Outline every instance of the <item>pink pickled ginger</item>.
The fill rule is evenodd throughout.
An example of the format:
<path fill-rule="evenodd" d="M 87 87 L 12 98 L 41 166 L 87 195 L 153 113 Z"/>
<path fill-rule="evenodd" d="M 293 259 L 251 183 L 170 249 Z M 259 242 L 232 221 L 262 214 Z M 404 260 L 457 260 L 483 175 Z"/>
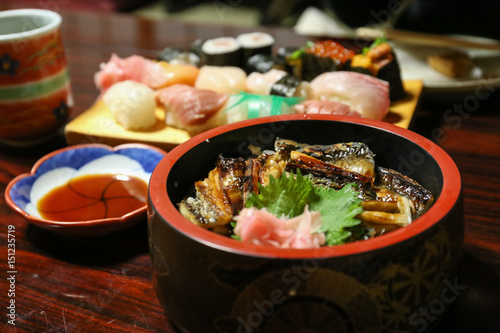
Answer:
<path fill-rule="evenodd" d="M 298 249 L 317 248 L 326 243 L 324 233 L 318 231 L 322 224 L 320 212 L 310 211 L 306 208 L 303 214 L 287 220 L 279 218 L 270 213 L 266 209 L 246 208 L 242 209 L 240 213 L 236 218 L 237 222 L 233 232 L 240 237 L 243 242 L 265 245 L 269 245 L 282 248 L 293 248 Z"/>

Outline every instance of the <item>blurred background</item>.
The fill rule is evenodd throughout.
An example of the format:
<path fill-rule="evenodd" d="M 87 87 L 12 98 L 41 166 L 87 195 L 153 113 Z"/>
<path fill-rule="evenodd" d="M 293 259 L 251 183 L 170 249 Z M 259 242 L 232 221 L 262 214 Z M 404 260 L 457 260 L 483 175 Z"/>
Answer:
<path fill-rule="evenodd" d="M 131 13 L 153 19 L 165 19 L 170 18 L 190 21 L 247 26 L 273 26 L 294 27 L 298 25 L 307 32 L 317 32 L 328 31 L 332 33 L 372 24 L 383 24 L 407 30 L 444 34 L 461 34 L 500 39 L 500 20 L 497 15 L 500 11 L 500 1 L 496 0 L 251 0 L 124 0 L 1 0 L 0 8 L 24 7 L 41 7 L 55 11 L 64 10 L 78 10 Z M 303 19 L 306 13 L 307 19 Z"/>

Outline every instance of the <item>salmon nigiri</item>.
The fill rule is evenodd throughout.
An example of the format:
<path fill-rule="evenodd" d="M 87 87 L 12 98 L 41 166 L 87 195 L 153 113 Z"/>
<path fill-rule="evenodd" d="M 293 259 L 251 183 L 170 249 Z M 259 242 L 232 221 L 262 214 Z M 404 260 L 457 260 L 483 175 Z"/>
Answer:
<path fill-rule="evenodd" d="M 159 63 L 163 69 L 166 77 L 166 80 L 160 84 L 157 88 L 162 88 L 176 84 L 185 84 L 190 86 L 194 86 L 199 73 L 199 68 L 192 65 L 182 64 L 173 64 L 161 61 Z"/>

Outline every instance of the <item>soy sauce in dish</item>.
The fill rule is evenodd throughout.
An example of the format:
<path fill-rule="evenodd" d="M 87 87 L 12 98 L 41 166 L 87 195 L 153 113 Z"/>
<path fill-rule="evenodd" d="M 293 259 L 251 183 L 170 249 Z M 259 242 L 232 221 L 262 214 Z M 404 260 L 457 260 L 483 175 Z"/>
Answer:
<path fill-rule="evenodd" d="M 145 206 L 147 199 L 147 183 L 141 179 L 133 176 L 118 174 L 97 174 L 95 175 L 86 175 L 72 179 L 67 183 L 52 190 L 43 197 L 38 203 L 37 208 L 43 218 L 56 221 L 69 221 L 67 222 L 94 220 L 108 218 L 119 217 Z"/>

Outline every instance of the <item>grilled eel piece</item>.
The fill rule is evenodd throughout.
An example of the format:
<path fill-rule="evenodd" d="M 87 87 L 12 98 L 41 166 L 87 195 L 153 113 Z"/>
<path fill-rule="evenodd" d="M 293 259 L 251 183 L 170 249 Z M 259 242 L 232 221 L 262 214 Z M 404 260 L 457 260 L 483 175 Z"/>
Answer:
<path fill-rule="evenodd" d="M 270 175 L 276 178 L 281 177 L 286 165 L 286 161 L 282 159 L 282 155 L 265 152 L 257 157 L 245 160 L 244 158 L 226 158 L 220 155 L 216 162 L 216 167 L 210 171 L 207 178 L 195 183 L 196 196 L 192 197 L 187 197 L 178 204 L 181 214 L 197 225 L 225 234 L 227 226 L 237 212 L 243 208 L 245 200 L 249 193 L 258 191 L 258 184 L 268 184 Z"/>
<path fill-rule="evenodd" d="M 360 197 L 365 200 L 368 199 L 375 199 L 376 195 L 373 191 L 373 185 L 375 178 L 375 168 L 374 155 L 368 147 L 363 143 L 354 142 L 333 144 L 334 145 L 310 145 L 298 143 L 291 140 L 281 139 L 277 139 L 275 143 L 275 150 L 289 157 L 289 161 L 286 170 L 293 170 L 300 169 L 302 173 L 311 175 L 313 183 L 338 189 L 350 183 L 356 183 L 360 191 Z"/>
<path fill-rule="evenodd" d="M 284 153 L 291 153 L 292 151 L 305 154 L 311 157 L 332 165 L 354 173 L 358 173 L 367 177 L 375 177 L 375 168 L 374 155 L 367 145 L 363 143 L 355 142 L 341 143 L 330 145 L 311 145 L 299 143 L 292 140 L 278 138 L 275 142 L 275 150 Z"/>
<path fill-rule="evenodd" d="M 383 187 L 409 199 L 410 201 L 411 214 L 414 216 L 418 216 L 428 209 L 434 201 L 432 193 L 423 187 L 414 180 L 409 177 L 389 168 L 378 167 L 376 173 L 376 181 L 375 185 L 379 187 Z"/>
<path fill-rule="evenodd" d="M 377 167 L 374 188 L 377 195 L 377 200 L 363 201 L 363 207 L 364 211 L 358 216 L 363 222 L 376 236 L 410 224 L 413 220 L 427 210 L 432 204 L 434 200 L 432 193 L 423 187 L 414 180 L 394 170 L 381 167 Z"/>

